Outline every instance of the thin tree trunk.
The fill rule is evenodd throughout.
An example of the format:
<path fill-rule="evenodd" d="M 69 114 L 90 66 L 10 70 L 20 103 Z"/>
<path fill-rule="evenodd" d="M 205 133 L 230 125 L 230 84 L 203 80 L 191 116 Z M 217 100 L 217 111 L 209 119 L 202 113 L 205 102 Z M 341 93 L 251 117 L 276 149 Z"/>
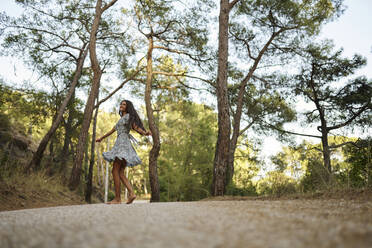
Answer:
<path fill-rule="evenodd" d="M 233 116 L 233 131 L 231 140 L 230 144 L 229 161 L 227 177 L 227 181 L 226 184 L 228 184 L 232 179 L 234 171 L 234 156 L 237 144 L 238 138 L 240 135 L 240 126 L 243 107 L 244 100 L 244 96 L 246 92 L 246 87 L 248 83 L 252 77 L 257 67 L 266 51 L 273 41 L 278 35 L 285 30 L 282 29 L 277 32 L 274 32 L 264 46 L 260 51 L 252 66 L 249 70 L 245 78 L 241 81 L 238 95 L 236 112 Z"/>
<path fill-rule="evenodd" d="M 146 196 L 148 193 L 147 188 L 147 184 L 146 177 L 144 177 L 144 192 Z"/>
<path fill-rule="evenodd" d="M 235 154 L 237 143 L 237 139 L 235 142 L 232 138 L 230 141 L 229 153 L 228 164 L 227 177 L 226 186 L 229 185 L 232 180 L 234 173 L 234 168 Z"/>
<path fill-rule="evenodd" d="M 87 44 L 84 44 L 80 52 L 77 62 L 75 73 L 70 87 L 66 97 L 59 108 L 57 116 L 51 127 L 47 133 L 43 138 L 40 143 L 30 163 L 26 167 L 26 172 L 34 168 L 39 168 L 42 157 L 46 147 L 50 139 L 55 132 L 63 118 L 63 114 L 75 91 L 76 85 L 77 85 L 81 75 L 84 62 L 88 51 Z"/>
<path fill-rule="evenodd" d="M 149 44 L 147 56 L 147 73 L 145 95 L 145 101 L 148 120 L 150 129 L 152 133 L 153 143 L 152 148 L 149 155 L 149 175 L 151 190 L 151 197 L 150 202 L 158 202 L 160 199 L 160 195 L 158 178 L 157 167 L 157 160 L 159 155 L 160 147 L 160 143 L 159 132 L 157 126 L 155 122 L 153 111 L 151 104 L 151 99 L 152 77 L 152 61 L 153 43 L 153 39 L 150 35 L 148 38 Z"/>
<path fill-rule="evenodd" d="M 86 202 L 91 203 L 92 185 L 93 174 L 93 170 L 95 159 L 95 148 L 96 130 L 97 118 L 98 114 L 98 110 L 99 108 L 97 106 L 95 113 L 93 121 L 93 129 L 91 145 L 91 155 L 90 160 L 88 177 L 86 189 L 85 200 Z M 98 98 L 97 101 L 98 103 Z"/>
<path fill-rule="evenodd" d="M 89 153 L 89 134 L 88 132 L 87 140 L 85 145 L 84 160 L 83 174 L 85 182 L 87 181 L 88 175 L 88 169 L 89 155 L 88 157 Z"/>
<path fill-rule="evenodd" d="M 228 96 L 227 85 L 227 74 L 228 52 L 228 35 L 229 13 L 229 0 L 221 0 L 220 3 L 219 28 L 218 62 L 217 83 L 216 88 L 218 107 L 218 136 L 215 153 L 213 174 L 212 195 L 217 196 L 224 195 L 226 188 L 226 180 L 229 154 L 230 134 L 230 120 Z"/>
<path fill-rule="evenodd" d="M 100 156 L 100 150 L 98 145 L 97 152 L 97 181 L 99 186 L 101 186 L 102 185 L 101 180 L 101 173 L 102 175 L 102 179 L 103 177 L 103 172 L 100 172 L 104 169 L 103 168 L 102 162 Z M 103 183 L 103 180 L 102 181 Z"/>
<path fill-rule="evenodd" d="M 101 169 L 101 180 L 103 186 L 103 184 L 105 175 L 104 166 L 103 158 L 102 157 L 98 158 L 100 159 Z M 99 152 L 98 154 L 100 154 Z"/>
<path fill-rule="evenodd" d="M 73 104 L 70 104 L 69 109 L 69 115 L 67 121 L 68 122 L 64 125 L 65 131 L 64 143 L 62 151 L 60 155 L 60 170 L 61 172 L 65 170 L 66 164 L 68 160 L 70 154 L 69 151 L 69 147 L 71 142 L 71 138 L 73 129 L 72 126 L 73 116 L 72 114 Z M 73 102 L 75 98 L 75 94 L 73 94 L 70 103 L 72 103 Z"/>
<path fill-rule="evenodd" d="M 321 132 L 321 138 L 323 149 L 322 148 L 324 166 L 326 173 L 327 171 L 325 181 L 329 184 L 332 178 L 331 164 L 330 157 L 330 150 L 328 142 L 328 133 L 329 131 L 327 127 L 327 124 L 325 116 L 325 111 L 318 96 L 318 93 L 315 86 L 313 73 L 316 69 L 314 62 L 312 65 L 312 69 L 311 80 L 309 81 L 309 85 L 311 89 L 313 95 L 313 99 L 311 99 L 314 103 L 319 113 L 319 119 L 320 117 L 321 126 L 317 128 L 319 129 L 317 130 Z"/>
<path fill-rule="evenodd" d="M 81 172 L 82 163 L 84 155 L 84 147 L 86 142 L 93 111 L 94 107 L 94 102 L 97 97 L 102 73 L 97 57 L 96 50 L 96 36 L 101 18 L 102 13 L 108 8 L 112 6 L 117 0 L 113 0 L 103 8 L 101 8 L 102 4 L 102 0 L 97 0 L 95 17 L 93 22 L 92 29 L 90 34 L 90 38 L 89 49 L 91 65 L 93 72 L 93 80 L 89 96 L 85 107 L 82 126 L 80 135 L 78 141 L 75 160 L 71 174 L 69 182 L 69 188 L 72 190 L 76 189 L 80 182 Z"/>

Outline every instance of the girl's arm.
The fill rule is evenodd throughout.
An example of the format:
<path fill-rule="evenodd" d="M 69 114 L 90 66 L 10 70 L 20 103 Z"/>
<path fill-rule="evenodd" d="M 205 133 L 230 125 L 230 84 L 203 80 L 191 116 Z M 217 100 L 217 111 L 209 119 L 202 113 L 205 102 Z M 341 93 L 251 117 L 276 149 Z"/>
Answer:
<path fill-rule="evenodd" d="M 109 136 L 116 131 L 115 127 L 113 128 L 111 129 L 113 130 L 111 130 L 100 138 L 96 139 L 96 142 L 100 142 L 105 138 Z"/>
<path fill-rule="evenodd" d="M 139 127 L 134 123 L 132 125 L 132 129 L 139 133 L 139 134 L 149 136 L 147 135 L 151 135 L 151 131 L 146 131 Z"/>

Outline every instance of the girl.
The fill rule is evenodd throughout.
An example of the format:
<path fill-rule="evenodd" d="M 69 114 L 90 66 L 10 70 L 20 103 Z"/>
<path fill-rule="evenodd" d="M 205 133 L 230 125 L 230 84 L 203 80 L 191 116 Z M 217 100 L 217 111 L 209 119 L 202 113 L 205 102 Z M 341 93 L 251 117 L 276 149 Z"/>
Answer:
<path fill-rule="evenodd" d="M 115 189 L 115 198 L 107 204 L 121 204 L 120 189 L 120 179 L 128 190 L 129 194 L 127 204 L 132 203 L 136 197 L 134 193 L 133 188 L 128 179 L 125 177 L 124 172 L 126 166 L 135 166 L 141 163 L 141 161 L 133 147 L 130 140 L 135 141 L 132 135 L 128 134 L 130 130 L 133 129 L 142 135 L 151 135 L 151 131 L 146 131 L 131 101 L 127 100 L 123 100 L 120 104 L 119 110 L 119 114 L 121 117 L 113 129 L 106 134 L 96 140 L 96 142 L 101 142 L 105 138 L 109 136 L 116 131 L 118 132 L 116 141 L 112 149 L 107 152 L 103 152 L 103 157 L 106 161 L 113 162 L 113 167 L 112 171 Z"/>

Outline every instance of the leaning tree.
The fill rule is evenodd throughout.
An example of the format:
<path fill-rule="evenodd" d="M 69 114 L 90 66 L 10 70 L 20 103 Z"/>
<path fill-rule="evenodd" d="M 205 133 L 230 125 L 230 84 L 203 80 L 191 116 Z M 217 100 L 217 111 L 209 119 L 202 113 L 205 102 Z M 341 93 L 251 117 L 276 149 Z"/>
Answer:
<path fill-rule="evenodd" d="M 328 175 L 332 175 L 331 157 L 331 151 L 335 149 L 351 142 L 332 144 L 329 143 L 329 134 L 340 129 L 361 126 L 370 126 L 372 118 L 372 105 L 371 101 L 372 91 L 372 81 L 364 77 L 358 77 L 345 82 L 345 79 L 353 75 L 355 71 L 366 64 L 366 59 L 359 55 L 355 55 L 351 58 L 346 58 L 342 56 L 342 49 L 333 52 L 333 44 L 327 41 L 320 44 L 310 44 L 304 49 L 298 52 L 302 57 L 302 63 L 300 71 L 293 79 L 292 84 L 294 91 L 308 102 L 313 104 L 314 108 L 303 113 L 306 118 L 307 123 L 317 125 L 317 130 L 322 134 L 317 137 L 321 139 L 322 146 L 321 150 L 323 157 L 324 166 L 328 173 Z M 331 177 L 327 176 L 327 182 Z"/>

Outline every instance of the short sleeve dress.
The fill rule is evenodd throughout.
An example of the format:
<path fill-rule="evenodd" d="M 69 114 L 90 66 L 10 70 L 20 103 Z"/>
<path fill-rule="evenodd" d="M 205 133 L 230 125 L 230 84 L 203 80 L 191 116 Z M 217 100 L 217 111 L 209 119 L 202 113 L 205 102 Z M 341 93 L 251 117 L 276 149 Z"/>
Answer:
<path fill-rule="evenodd" d="M 117 158 L 121 160 L 125 159 L 127 163 L 127 166 L 134 166 L 142 163 L 131 143 L 131 141 L 135 141 L 134 137 L 129 133 L 130 129 L 129 122 L 129 114 L 127 113 L 122 116 L 116 124 L 115 128 L 117 132 L 117 138 L 114 145 L 110 151 L 104 152 L 102 153 L 103 157 L 106 161 L 113 162 Z"/>

